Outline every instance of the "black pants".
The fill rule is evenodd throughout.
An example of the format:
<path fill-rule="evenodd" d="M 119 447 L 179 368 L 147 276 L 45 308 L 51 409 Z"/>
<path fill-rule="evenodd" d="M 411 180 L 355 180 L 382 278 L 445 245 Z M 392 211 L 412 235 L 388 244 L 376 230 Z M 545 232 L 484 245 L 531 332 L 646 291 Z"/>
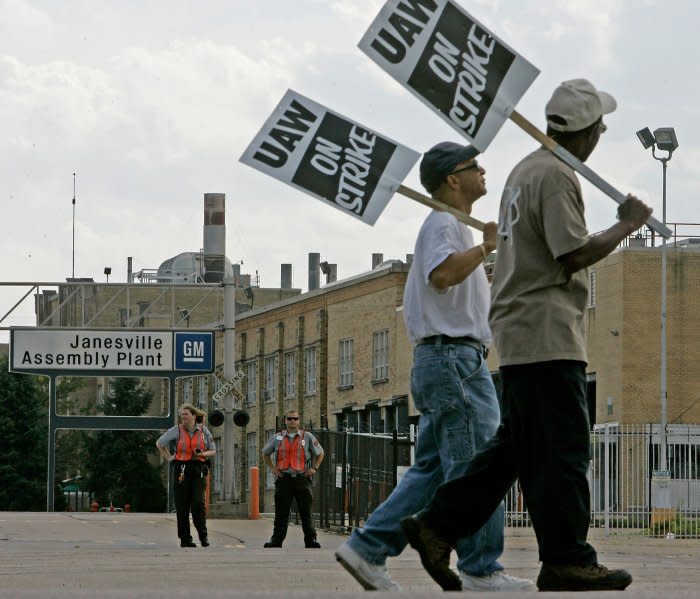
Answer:
<path fill-rule="evenodd" d="M 286 537 L 289 517 L 292 501 L 296 499 L 304 535 L 305 545 L 316 540 L 316 532 L 313 526 L 311 514 L 312 496 L 311 489 L 312 483 L 311 479 L 301 474 L 294 476 L 284 474 L 275 480 L 275 515 L 272 538 L 272 542 L 281 544 Z"/>
<path fill-rule="evenodd" d="M 553 361 L 532 364 L 502 367 L 503 389 L 502 421 L 497 433 L 474 457 L 464 476 L 440 486 L 428 511 L 424 515 L 427 522 L 447 538 L 453 540 L 475 533 L 494 511 L 518 477 L 538 541 L 540 561 L 550 563 L 588 565 L 597 562 L 596 550 L 586 541 L 590 520 L 590 500 L 587 473 L 590 457 L 590 428 L 586 397 L 585 363 L 576 361 Z"/>
<path fill-rule="evenodd" d="M 190 511 L 194 525 L 198 533 L 200 541 L 207 538 L 205 501 L 206 479 L 208 472 L 208 467 L 203 462 L 183 462 L 175 461 L 173 477 L 174 494 L 177 518 L 178 537 L 182 541 L 192 541 L 189 517 Z M 184 466 L 184 477 L 180 480 L 182 466 Z"/>

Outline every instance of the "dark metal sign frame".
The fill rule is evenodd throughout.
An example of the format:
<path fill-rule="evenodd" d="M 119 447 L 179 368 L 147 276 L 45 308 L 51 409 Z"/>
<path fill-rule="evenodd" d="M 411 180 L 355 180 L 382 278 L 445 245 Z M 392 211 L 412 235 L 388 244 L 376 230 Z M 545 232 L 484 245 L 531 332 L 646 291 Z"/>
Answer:
<path fill-rule="evenodd" d="M 215 335 L 213 330 L 151 329 L 128 330 L 122 329 L 61 329 L 57 328 L 39 329 L 28 327 L 17 327 L 10 330 L 10 371 L 49 377 L 48 443 L 47 489 L 47 512 L 53 511 L 55 496 L 55 461 L 56 431 L 61 430 L 163 430 L 172 426 L 176 409 L 175 382 L 177 378 L 202 374 L 209 374 L 214 371 L 215 351 Z M 120 334 L 133 333 L 147 335 L 152 333 L 163 334 L 171 333 L 174 347 L 176 335 L 209 336 L 210 341 L 205 350 L 210 362 L 192 369 L 180 368 L 176 369 L 176 348 L 172 347 L 173 358 L 170 370 L 162 371 L 145 370 L 136 368 L 125 370 L 103 369 L 67 369 L 61 368 L 29 369 L 14 365 L 15 332 L 25 330 L 62 332 L 75 331 L 84 331 L 93 334 Z M 56 414 L 56 379 L 62 376 L 85 376 L 168 378 L 169 383 L 169 392 L 168 413 L 164 416 L 65 416 Z"/>

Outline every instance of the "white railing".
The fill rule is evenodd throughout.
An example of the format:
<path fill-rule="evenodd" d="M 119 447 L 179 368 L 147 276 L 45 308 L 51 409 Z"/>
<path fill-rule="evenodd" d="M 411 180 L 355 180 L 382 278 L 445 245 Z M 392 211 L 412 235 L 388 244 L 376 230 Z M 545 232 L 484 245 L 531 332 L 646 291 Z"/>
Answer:
<path fill-rule="evenodd" d="M 667 465 L 659 464 L 659 425 L 621 425 L 613 423 L 595 426 L 591 439 L 591 460 L 588 476 L 591 498 L 591 526 L 606 529 L 640 529 L 644 534 L 674 538 L 700 538 L 700 425 L 669 425 L 667 429 Z M 506 516 L 508 525 L 518 527 L 531 525 L 522 495 L 516 483 L 506 498 Z"/>

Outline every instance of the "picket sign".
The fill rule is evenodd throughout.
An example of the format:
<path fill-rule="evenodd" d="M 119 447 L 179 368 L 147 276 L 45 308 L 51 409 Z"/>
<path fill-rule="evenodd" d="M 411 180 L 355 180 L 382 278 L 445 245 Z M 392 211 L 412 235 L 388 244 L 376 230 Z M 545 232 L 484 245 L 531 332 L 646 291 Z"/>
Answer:
<path fill-rule="evenodd" d="M 513 109 L 540 71 L 452 0 L 387 0 L 357 46 L 373 61 L 483 153 L 508 118 L 541 143 L 594 185 L 619 204 L 626 202 L 626 197 L 557 143 L 540 131 Z M 671 230 L 651 216 L 646 224 L 665 238 L 671 237 Z"/>
<path fill-rule="evenodd" d="M 410 189 L 401 183 L 420 157 L 419 153 L 327 108 L 316 102 L 289 89 L 241 157 L 240 161 L 306 193 L 372 226 L 395 193 L 399 193 L 434 209 L 451 213 L 463 223 L 483 231 L 484 224 L 461 211 Z"/>
<path fill-rule="evenodd" d="M 518 112 L 513 110 L 509 117 L 513 122 L 579 173 L 600 190 L 620 205 L 626 201 L 627 197 L 603 179 L 596 173 L 577 158 L 541 131 Z M 656 219 L 650 216 L 646 222 L 648 226 L 665 238 L 670 238 L 672 234 L 670 228 Z"/>

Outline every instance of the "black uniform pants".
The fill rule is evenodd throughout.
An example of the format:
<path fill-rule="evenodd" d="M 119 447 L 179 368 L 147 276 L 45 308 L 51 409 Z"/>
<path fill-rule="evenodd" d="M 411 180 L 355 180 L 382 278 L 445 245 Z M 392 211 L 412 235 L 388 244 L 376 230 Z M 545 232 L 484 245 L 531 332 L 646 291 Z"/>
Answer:
<path fill-rule="evenodd" d="M 192 541 L 189 517 L 190 511 L 194 525 L 198 533 L 200 541 L 207 538 L 205 499 L 205 494 L 208 470 L 207 465 L 201 462 L 184 462 L 174 461 L 174 494 L 177 519 L 178 536 L 181 541 Z"/>
<path fill-rule="evenodd" d="M 590 458 L 590 430 L 586 391 L 585 363 L 577 361 L 552 361 L 523 365 L 502 367 L 503 391 L 502 421 L 496 435 L 476 453 L 464 476 L 441 486 L 424 517 L 427 523 L 452 541 L 476 532 L 492 514 L 514 482 L 518 477 L 538 542 L 540 561 L 548 563 L 589 565 L 597 562 L 596 550 L 586 541 L 590 520 L 590 494 L 586 476 Z"/>
<path fill-rule="evenodd" d="M 312 480 L 302 474 L 293 475 L 283 474 L 275 480 L 275 517 L 272 538 L 272 542 L 281 544 L 286 537 L 289 517 L 292 501 L 296 499 L 304 535 L 305 545 L 316 540 L 316 532 L 313 526 L 311 514 L 312 496 L 311 490 Z"/>

